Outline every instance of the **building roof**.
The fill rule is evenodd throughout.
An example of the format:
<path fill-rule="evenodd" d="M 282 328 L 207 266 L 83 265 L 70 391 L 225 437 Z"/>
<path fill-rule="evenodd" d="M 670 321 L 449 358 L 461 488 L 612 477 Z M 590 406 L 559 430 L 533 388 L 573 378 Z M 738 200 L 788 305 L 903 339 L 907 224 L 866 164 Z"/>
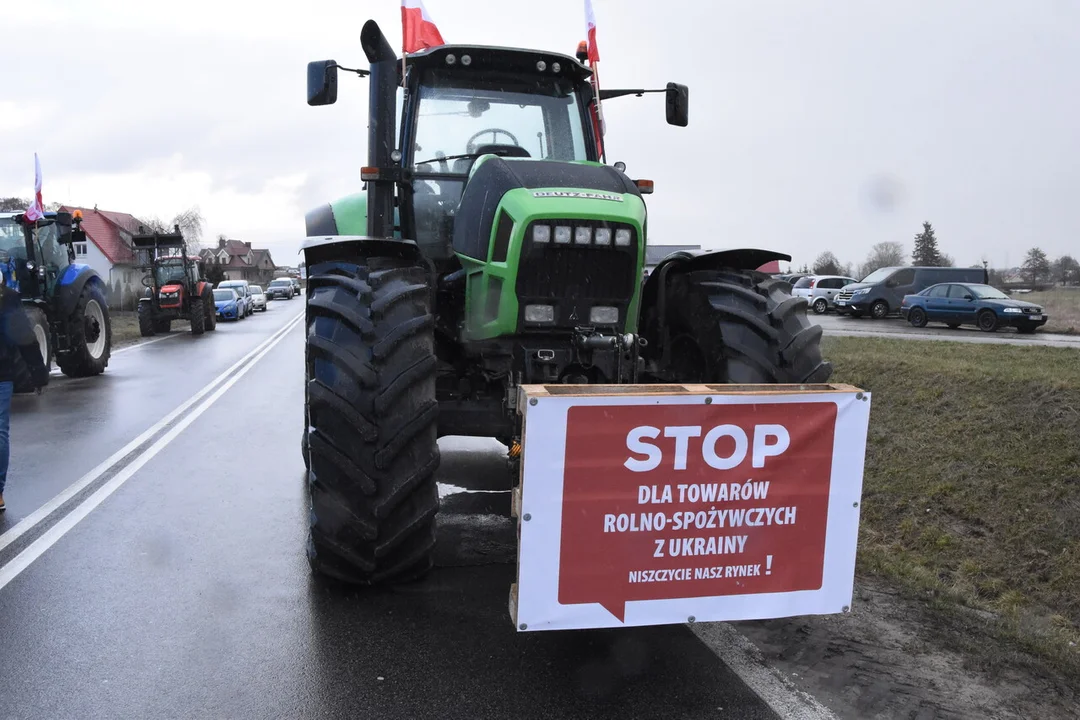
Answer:
<path fill-rule="evenodd" d="M 200 254 L 204 260 L 219 256 L 223 250 L 229 255 L 228 263 L 221 263 L 217 266 L 227 270 L 257 269 L 264 259 L 269 260 L 272 267 L 273 264 L 269 250 L 250 247 L 252 243 L 235 240 L 223 240 L 219 239 L 217 247 L 203 249 Z M 251 263 L 247 259 L 249 252 L 251 256 Z"/>
<path fill-rule="evenodd" d="M 137 234 L 141 223 L 132 215 L 120 212 L 99 210 L 95 208 L 83 208 L 65 205 L 60 209 L 69 213 L 80 209 L 83 215 L 82 228 L 88 237 L 113 265 L 135 263 L 134 255 L 130 247 L 121 237 L 121 231 L 130 234 Z"/>

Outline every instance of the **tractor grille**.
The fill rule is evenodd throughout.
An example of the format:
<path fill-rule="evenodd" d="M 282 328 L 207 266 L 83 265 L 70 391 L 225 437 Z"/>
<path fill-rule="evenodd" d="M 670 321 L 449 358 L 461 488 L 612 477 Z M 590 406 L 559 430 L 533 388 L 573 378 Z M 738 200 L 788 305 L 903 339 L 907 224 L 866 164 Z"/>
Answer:
<path fill-rule="evenodd" d="M 591 220 L 564 221 L 544 220 L 532 224 L 526 230 L 519 266 L 515 290 L 521 307 L 530 304 L 554 305 L 555 327 L 571 327 L 587 323 L 591 306 L 618 306 L 622 319 L 640 282 L 638 270 L 638 236 L 636 230 L 627 225 Z M 574 238 L 568 243 L 556 243 L 553 231 L 548 242 L 535 242 L 533 232 L 533 225 L 547 225 L 553 230 L 559 226 L 570 226 Z M 598 229 L 609 230 L 611 241 L 603 244 L 576 242 L 578 228 L 587 228 L 594 232 Z M 618 229 L 630 232 L 630 243 L 624 246 L 615 246 L 614 237 Z"/>

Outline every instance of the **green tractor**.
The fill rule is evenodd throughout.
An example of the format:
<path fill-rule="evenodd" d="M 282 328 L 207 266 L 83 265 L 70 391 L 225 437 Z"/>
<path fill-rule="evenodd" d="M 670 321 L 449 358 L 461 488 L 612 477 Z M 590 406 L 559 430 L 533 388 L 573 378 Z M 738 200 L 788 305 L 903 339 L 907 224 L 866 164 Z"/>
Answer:
<path fill-rule="evenodd" d="M 311 504 L 308 557 L 315 572 L 349 583 L 369 585 L 418 577 L 431 567 L 439 498 L 434 477 L 440 460 L 437 437 L 452 435 L 495 437 L 516 452 L 521 431 L 515 394 L 521 384 L 816 383 L 828 380 L 832 368 L 820 354 L 821 329 L 808 323 L 805 299 L 791 297 L 788 286 L 754 269 L 789 255 L 755 248 L 670 255 L 643 280 L 649 183 L 628 178 L 623 165 L 604 165 L 597 102 L 585 58 L 531 50 L 449 45 L 407 55 L 405 68 L 375 22 L 368 21 L 360 38 L 371 69 L 350 71 L 370 78 L 368 162 L 361 174 L 367 191 L 317 208 L 306 215 L 306 425 L 303 442 Z M 308 105 L 335 103 L 339 65 L 331 60 L 308 64 Z M 669 125 L 687 125 L 688 90 L 671 83 L 664 92 Z M 599 99 L 645 94 L 646 90 L 606 90 Z"/>

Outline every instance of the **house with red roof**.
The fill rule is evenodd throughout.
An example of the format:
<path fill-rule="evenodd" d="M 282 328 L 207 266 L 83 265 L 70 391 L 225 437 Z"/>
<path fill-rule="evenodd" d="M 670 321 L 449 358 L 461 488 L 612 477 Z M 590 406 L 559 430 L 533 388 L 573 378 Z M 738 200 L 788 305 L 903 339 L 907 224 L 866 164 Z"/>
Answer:
<path fill-rule="evenodd" d="M 265 249 L 253 248 L 251 242 L 219 238 L 217 247 L 201 250 L 200 257 L 207 266 L 215 265 L 223 270 L 225 278 L 229 280 L 247 280 L 252 284 L 266 286 L 274 276 L 275 266 L 269 251 Z"/>
<path fill-rule="evenodd" d="M 140 221 L 130 214 L 119 212 L 64 205 L 60 210 L 73 213 L 79 209 L 82 213 L 82 228 L 86 234 L 87 242 L 74 244 L 76 261 L 90 265 L 107 283 L 111 293 L 118 290 L 140 292 L 143 273 L 135 267 L 135 258 L 131 246 L 132 235 L 139 233 Z"/>

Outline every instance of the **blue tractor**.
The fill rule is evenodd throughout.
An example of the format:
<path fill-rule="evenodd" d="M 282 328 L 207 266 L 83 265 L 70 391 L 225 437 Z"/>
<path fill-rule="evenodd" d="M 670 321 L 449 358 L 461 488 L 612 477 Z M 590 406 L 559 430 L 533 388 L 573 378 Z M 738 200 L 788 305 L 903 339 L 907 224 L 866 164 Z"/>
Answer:
<path fill-rule="evenodd" d="M 0 269 L 8 286 L 20 293 L 47 368 L 55 361 L 63 373 L 70 377 L 85 377 L 101 374 L 107 366 L 111 350 L 111 329 L 105 285 L 98 273 L 87 265 L 76 263 L 73 243 L 86 242 L 85 232 L 80 227 L 81 215 L 77 210 L 75 215 L 65 212 L 50 212 L 37 221 L 28 221 L 24 214 L 0 213 Z M 17 372 L 15 392 L 30 392 L 33 388 L 27 368 Z"/>

